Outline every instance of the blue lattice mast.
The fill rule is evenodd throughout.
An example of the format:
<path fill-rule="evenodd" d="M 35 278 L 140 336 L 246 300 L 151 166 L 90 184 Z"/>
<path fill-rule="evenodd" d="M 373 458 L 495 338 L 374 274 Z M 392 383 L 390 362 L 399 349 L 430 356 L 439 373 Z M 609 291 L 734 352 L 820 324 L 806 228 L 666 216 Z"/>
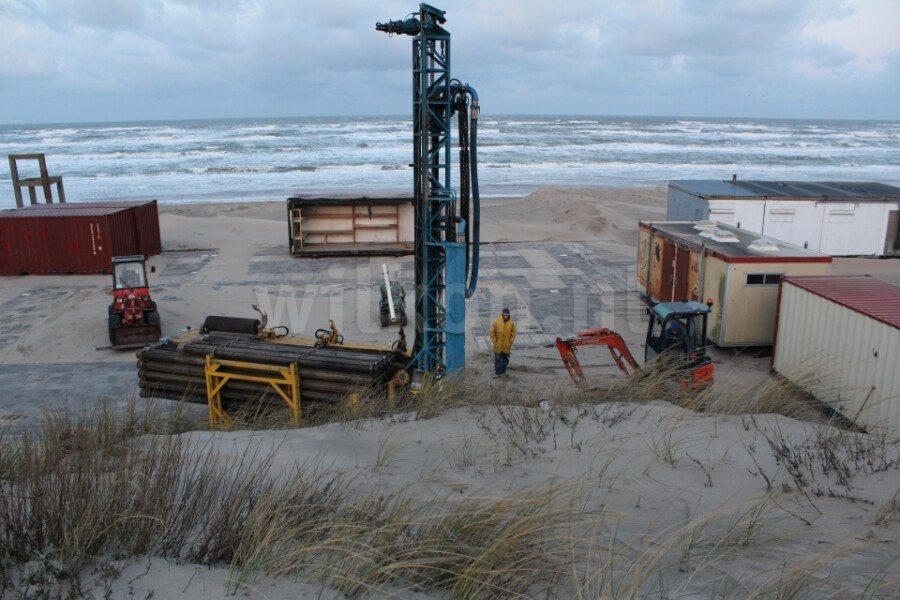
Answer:
<path fill-rule="evenodd" d="M 458 239 L 458 229 L 465 231 L 469 215 L 456 216 L 456 195 L 450 186 L 451 119 L 455 105 L 467 108 L 472 98 L 474 115 L 477 119 L 477 97 L 471 89 L 450 79 L 450 35 L 442 26 L 445 12 L 422 3 L 418 15 L 403 20 L 376 24 L 376 30 L 413 36 L 413 99 L 415 206 L 415 276 L 416 280 L 415 337 L 411 369 L 439 376 L 462 369 L 465 363 L 465 298 L 474 291 L 476 265 L 468 291 L 466 284 L 466 245 Z M 474 188 L 478 180 L 473 176 Z"/>

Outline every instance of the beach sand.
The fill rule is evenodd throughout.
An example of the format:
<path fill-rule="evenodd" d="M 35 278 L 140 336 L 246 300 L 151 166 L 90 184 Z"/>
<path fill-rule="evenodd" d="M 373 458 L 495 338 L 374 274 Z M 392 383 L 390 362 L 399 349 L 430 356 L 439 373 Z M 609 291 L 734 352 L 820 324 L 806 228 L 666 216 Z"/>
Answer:
<path fill-rule="evenodd" d="M 551 490 L 561 513 L 551 532 L 578 540 L 578 563 L 585 573 L 560 584 L 565 597 L 619 597 L 604 591 L 604 574 L 615 574 L 621 590 L 659 588 L 647 597 L 749 597 L 768 589 L 767 597 L 794 597 L 784 590 L 795 584 L 803 597 L 900 597 L 900 484 L 897 444 L 827 426 L 812 410 L 803 420 L 775 414 L 732 414 L 689 411 L 664 400 L 584 402 L 576 406 L 554 407 L 555 400 L 573 391 L 555 349 L 536 343 L 552 337 L 531 329 L 527 311 L 519 308 L 520 342 L 512 353 L 511 379 L 495 381 L 484 334 L 504 295 L 495 289 L 470 314 L 466 377 L 494 402 L 508 401 L 529 416 L 533 436 L 510 434 L 508 413 L 489 408 L 452 407 L 428 418 L 405 417 L 289 430 L 182 433 L 197 448 L 215 449 L 223 463 L 239 460 L 252 447 L 260 457 L 271 454 L 273 475 L 314 465 L 347 474 L 358 494 L 403 492 L 414 504 L 433 505 L 488 498 L 523 499 Z M 164 253 L 148 261 L 157 271 L 149 277 L 162 315 L 164 336 L 199 325 L 208 314 L 254 317 L 249 305 L 265 294 L 274 313 L 281 285 L 297 293 L 297 315 L 286 305 L 279 313 L 298 335 L 341 315 L 340 329 L 349 340 L 390 343 L 390 335 L 372 323 L 375 313 L 365 300 L 378 280 L 380 259 L 340 273 L 323 261 L 285 258 L 288 238 L 284 202 L 159 206 Z M 530 245 L 567 244 L 604 256 L 635 258 L 638 220 L 665 220 L 665 187 L 627 189 L 543 189 L 523 198 L 484 200 L 481 238 L 488 256 L 500 261 L 507 247 L 521 252 Z M 60 312 L 35 301 L 22 334 L 0 348 L 1 363 L 134 362 L 134 354 L 108 352 L 105 321 L 111 278 L 104 276 L 32 276 L 4 278 L 0 305 L 56 295 L 67 307 Z M 92 593 L 109 598 L 223 598 L 231 576 L 227 565 L 199 566 L 146 557 L 122 564 L 123 570 Z M 772 386 L 767 360 L 722 351 L 716 355 L 717 398 L 741 398 Z M 264 577 L 237 592 L 238 597 L 277 599 L 343 597 L 327 584 L 293 575 Z M 637 356 L 641 347 L 643 322 L 638 303 L 624 297 L 611 318 Z M 900 283 L 900 261 L 836 260 L 833 273 L 869 273 Z M 371 597 L 440 598 L 448 596 L 398 581 L 371 592 Z M 582 362 L 609 385 L 624 378 L 600 352 Z M 848 474 L 823 471 L 822 439 L 851 467 Z M 304 306 L 301 291 L 313 277 L 317 273 L 316 302 Z M 410 258 L 388 260 L 391 268 L 409 274 Z M 867 448 L 868 466 L 850 458 L 854 448 Z M 486 270 L 479 284 L 492 291 L 492 271 Z"/>

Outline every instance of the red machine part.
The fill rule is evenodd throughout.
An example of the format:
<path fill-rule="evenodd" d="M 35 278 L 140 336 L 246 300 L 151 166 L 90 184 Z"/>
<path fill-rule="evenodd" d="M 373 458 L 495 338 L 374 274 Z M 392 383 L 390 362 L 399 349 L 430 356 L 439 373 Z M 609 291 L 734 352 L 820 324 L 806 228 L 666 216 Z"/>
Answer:
<path fill-rule="evenodd" d="M 574 336 L 566 338 L 557 338 L 555 345 L 568 372 L 576 384 L 581 384 L 586 380 L 577 355 L 577 348 L 583 346 L 606 346 L 619 369 L 629 378 L 640 372 L 641 368 L 634 358 L 623 339 L 617 332 L 604 328 L 580 332 Z M 682 371 L 682 375 L 678 379 L 679 387 L 685 392 L 698 392 L 712 385 L 714 380 L 714 366 L 711 360 L 701 361 L 698 356 L 684 354 L 685 364 L 696 363 L 688 370 Z"/>
<path fill-rule="evenodd" d="M 712 385 L 714 381 L 714 365 L 712 361 L 708 361 L 693 368 L 690 373 L 690 381 L 682 381 L 682 386 L 687 388 L 690 392 L 698 392 Z"/>
<path fill-rule="evenodd" d="M 581 346 L 607 346 L 617 366 L 629 377 L 636 373 L 640 368 L 637 362 L 632 355 L 622 337 L 616 332 L 606 328 L 580 332 L 574 336 L 566 338 L 557 338 L 555 344 L 562 358 L 564 365 L 576 384 L 581 384 L 584 380 L 584 374 L 577 357 L 577 348 Z"/>
<path fill-rule="evenodd" d="M 139 288 L 130 288 L 118 289 L 113 291 L 113 312 L 122 315 L 122 324 L 126 327 L 136 324 L 142 324 L 144 319 L 143 311 L 152 307 L 152 302 L 150 296 L 150 292 L 148 287 L 141 287 Z"/>

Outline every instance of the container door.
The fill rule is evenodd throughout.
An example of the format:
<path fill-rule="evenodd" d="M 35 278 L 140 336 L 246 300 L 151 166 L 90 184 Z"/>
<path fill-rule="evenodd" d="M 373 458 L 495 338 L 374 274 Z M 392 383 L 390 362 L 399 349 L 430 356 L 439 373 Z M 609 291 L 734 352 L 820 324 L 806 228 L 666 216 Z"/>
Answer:
<path fill-rule="evenodd" d="M 636 282 L 639 291 L 645 295 L 649 295 L 649 279 L 651 250 L 650 252 L 651 235 L 649 230 L 643 228 L 639 228 L 639 240 L 637 258 Z"/>
<path fill-rule="evenodd" d="M 648 296 L 655 302 L 662 301 L 663 278 L 664 266 L 663 254 L 664 238 L 658 234 L 652 233 L 650 244 L 650 266 Z"/>
<path fill-rule="evenodd" d="M 675 251 L 675 279 L 673 283 L 673 300 L 678 301 L 689 299 L 689 289 L 691 260 L 690 259 L 690 250 L 676 246 Z"/>
<path fill-rule="evenodd" d="M 661 275 L 661 279 L 660 302 L 670 302 L 674 300 L 675 284 L 677 278 L 676 271 L 676 246 L 669 240 L 664 240 L 662 248 Z"/>
<path fill-rule="evenodd" d="M 661 276 L 661 287 L 659 297 L 660 302 L 680 301 L 688 299 L 689 291 L 691 261 L 689 249 L 679 247 L 669 240 L 665 240 L 662 247 Z"/>

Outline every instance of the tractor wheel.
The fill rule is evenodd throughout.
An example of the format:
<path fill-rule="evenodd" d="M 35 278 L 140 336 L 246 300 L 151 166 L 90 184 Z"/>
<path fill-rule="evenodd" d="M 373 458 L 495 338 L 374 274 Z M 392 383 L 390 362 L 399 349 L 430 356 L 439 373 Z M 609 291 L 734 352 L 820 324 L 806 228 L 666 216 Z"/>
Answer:
<path fill-rule="evenodd" d="M 110 314 L 108 318 L 108 324 L 110 343 L 114 346 L 116 343 L 116 331 L 122 328 L 123 323 L 121 314 Z"/>
<path fill-rule="evenodd" d="M 144 313 L 145 320 L 148 325 L 160 325 L 161 323 L 159 313 L 155 310 L 149 310 Z"/>
<path fill-rule="evenodd" d="M 380 321 L 381 323 L 381 327 L 387 327 L 389 323 L 389 317 L 387 314 L 383 313 L 382 312 Z"/>

